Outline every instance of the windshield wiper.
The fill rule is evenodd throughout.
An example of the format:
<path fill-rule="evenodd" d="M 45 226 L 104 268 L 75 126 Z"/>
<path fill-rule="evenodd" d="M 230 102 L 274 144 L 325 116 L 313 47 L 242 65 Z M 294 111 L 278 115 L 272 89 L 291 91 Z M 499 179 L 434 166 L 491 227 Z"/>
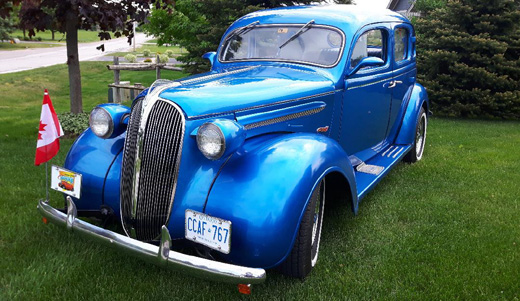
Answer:
<path fill-rule="evenodd" d="M 315 22 L 316 21 L 312 20 L 310 21 L 299 29 L 298 32 L 297 32 L 293 35 L 285 42 L 279 46 L 279 50 L 280 49 L 282 48 L 295 39 L 300 35 L 303 33 L 306 28 L 311 27 L 309 26 Z"/>
<path fill-rule="evenodd" d="M 229 35 L 227 39 L 225 40 L 227 41 L 236 36 L 242 35 L 244 33 L 251 30 L 254 27 L 260 23 L 259 21 L 255 21 L 244 27 L 236 31 Z"/>

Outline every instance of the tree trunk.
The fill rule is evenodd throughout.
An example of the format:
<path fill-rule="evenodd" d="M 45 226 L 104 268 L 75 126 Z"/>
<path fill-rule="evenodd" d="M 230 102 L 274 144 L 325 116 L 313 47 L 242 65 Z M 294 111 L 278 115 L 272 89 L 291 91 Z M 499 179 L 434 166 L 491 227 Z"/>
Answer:
<path fill-rule="evenodd" d="M 53 42 L 55 39 L 55 31 L 53 30 L 51 30 L 52 38 Z"/>
<path fill-rule="evenodd" d="M 77 114 L 82 112 L 82 104 L 81 81 L 78 48 L 78 17 L 73 11 L 69 10 L 66 16 L 66 36 L 67 58 L 68 69 L 71 112 Z"/>

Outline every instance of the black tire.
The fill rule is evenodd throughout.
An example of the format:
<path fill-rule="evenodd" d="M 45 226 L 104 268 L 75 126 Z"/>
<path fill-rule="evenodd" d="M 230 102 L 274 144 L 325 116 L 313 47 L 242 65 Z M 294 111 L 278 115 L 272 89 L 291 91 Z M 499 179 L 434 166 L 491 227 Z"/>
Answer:
<path fill-rule="evenodd" d="M 291 252 L 284 262 L 280 265 L 279 270 L 285 275 L 298 278 L 303 279 L 309 274 L 316 263 L 318 258 L 322 226 L 325 201 L 325 182 L 323 179 L 315 190 L 314 190 L 301 222 L 299 230 Z"/>
<path fill-rule="evenodd" d="M 421 108 L 418 121 L 416 127 L 415 137 L 414 142 L 411 149 L 408 153 L 404 158 L 404 161 L 410 163 L 414 163 L 422 159 L 424 152 L 426 137 L 428 121 L 427 115 L 425 109 Z"/>

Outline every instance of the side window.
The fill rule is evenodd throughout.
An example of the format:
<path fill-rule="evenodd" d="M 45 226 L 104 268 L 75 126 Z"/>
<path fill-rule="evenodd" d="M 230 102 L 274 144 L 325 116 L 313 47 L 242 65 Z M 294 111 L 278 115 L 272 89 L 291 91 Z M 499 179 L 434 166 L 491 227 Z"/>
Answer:
<path fill-rule="evenodd" d="M 386 42 L 385 35 L 383 31 L 379 29 L 370 30 L 361 35 L 358 39 L 355 45 L 352 53 L 351 62 L 351 67 L 355 67 L 363 58 L 371 56 L 380 58 L 386 61 L 386 55 L 385 51 L 386 47 Z"/>
<path fill-rule="evenodd" d="M 397 28 L 395 31 L 394 36 L 395 40 L 394 49 L 394 58 L 396 62 L 401 61 L 407 59 L 408 49 L 407 50 L 408 44 L 408 30 L 404 28 Z"/>

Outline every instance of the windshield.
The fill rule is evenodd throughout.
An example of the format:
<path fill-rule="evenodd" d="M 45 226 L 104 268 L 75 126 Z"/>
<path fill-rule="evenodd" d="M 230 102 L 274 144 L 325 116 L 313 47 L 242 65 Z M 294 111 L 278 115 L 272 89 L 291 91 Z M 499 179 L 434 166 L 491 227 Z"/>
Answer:
<path fill-rule="evenodd" d="M 335 28 L 317 25 L 310 25 L 303 29 L 301 25 L 257 25 L 241 32 L 240 29 L 229 34 L 225 40 L 220 55 L 220 61 L 227 62 L 254 60 L 285 61 L 299 62 L 327 67 L 331 67 L 335 65 L 340 58 L 342 52 L 344 41 L 342 32 Z M 299 30 L 303 31 L 298 34 Z"/>

